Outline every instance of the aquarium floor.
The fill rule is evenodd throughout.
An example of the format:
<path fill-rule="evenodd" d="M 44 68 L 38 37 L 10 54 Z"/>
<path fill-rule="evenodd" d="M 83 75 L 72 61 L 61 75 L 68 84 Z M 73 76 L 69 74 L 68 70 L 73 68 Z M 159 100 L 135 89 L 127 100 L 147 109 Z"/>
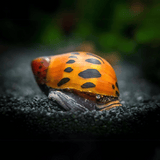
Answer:
<path fill-rule="evenodd" d="M 73 140 L 80 141 L 85 139 L 87 141 L 97 140 L 140 139 L 152 139 L 150 140 L 159 139 L 160 132 L 159 128 L 160 124 L 160 88 L 146 80 L 137 66 L 128 63 L 122 60 L 118 65 L 113 66 L 117 75 L 120 92 L 120 97 L 122 105 L 124 106 L 111 109 L 108 111 L 90 111 L 82 113 L 78 112 L 72 113 L 63 111 L 54 101 L 49 101 L 47 97 L 40 91 L 34 79 L 30 66 L 31 60 L 37 57 L 45 55 L 53 55 L 57 53 L 56 51 L 49 51 L 46 49 L 35 49 L 13 48 L 3 52 L 0 56 L 0 62 L 1 66 L 0 71 L 0 119 L 1 135 L 0 140 L 11 140 L 16 139 L 29 140 L 39 140 L 64 141 Z M 70 50 L 64 51 L 60 53 L 68 52 Z"/>

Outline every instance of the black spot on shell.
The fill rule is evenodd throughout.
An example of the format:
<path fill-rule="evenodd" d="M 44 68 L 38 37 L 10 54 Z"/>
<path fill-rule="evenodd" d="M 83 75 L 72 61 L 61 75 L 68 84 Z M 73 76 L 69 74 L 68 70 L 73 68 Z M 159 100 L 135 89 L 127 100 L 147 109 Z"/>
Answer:
<path fill-rule="evenodd" d="M 116 94 L 119 98 L 119 93 L 120 92 L 116 91 Z"/>
<path fill-rule="evenodd" d="M 43 68 L 41 67 L 43 66 L 39 66 L 39 69 Z"/>
<path fill-rule="evenodd" d="M 59 83 L 57 85 L 58 87 L 68 82 L 69 80 L 70 82 L 70 78 L 64 78 L 62 79 L 61 79 Z"/>
<path fill-rule="evenodd" d="M 78 75 L 83 78 L 97 78 L 101 77 L 101 75 L 98 70 L 94 69 L 89 69 L 85 70 L 79 73 Z"/>
<path fill-rule="evenodd" d="M 64 71 L 69 73 L 73 71 L 74 70 L 70 67 L 67 67 Z"/>
<path fill-rule="evenodd" d="M 70 60 L 66 62 L 67 64 L 71 64 L 75 62 L 75 60 Z"/>
<path fill-rule="evenodd" d="M 38 74 L 42 73 L 38 71 L 37 74 Z"/>
<path fill-rule="evenodd" d="M 119 90 L 118 84 L 116 81 L 116 85 Z"/>
<path fill-rule="evenodd" d="M 90 82 L 87 82 L 85 83 L 80 87 L 85 88 L 92 88 L 96 86 L 96 85 Z"/>
<path fill-rule="evenodd" d="M 115 87 L 116 86 L 112 85 L 112 88 L 115 89 Z"/>
<path fill-rule="evenodd" d="M 77 58 L 77 56 L 69 56 L 69 58 Z"/>
<path fill-rule="evenodd" d="M 99 60 L 92 58 L 88 59 L 87 59 L 84 61 L 94 64 L 101 64 L 101 62 Z"/>
<path fill-rule="evenodd" d="M 70 54 L 79 55 L 79 53 L 77 52 L 73 52 Z"/>
<path fill-rule="evenodd" d="M 101 59 L 102 58 L 96 55 L 91 53 L 87 53 L 87 55 L 90 55 L 99 59 L 104 63 L 105 62 Z"/>

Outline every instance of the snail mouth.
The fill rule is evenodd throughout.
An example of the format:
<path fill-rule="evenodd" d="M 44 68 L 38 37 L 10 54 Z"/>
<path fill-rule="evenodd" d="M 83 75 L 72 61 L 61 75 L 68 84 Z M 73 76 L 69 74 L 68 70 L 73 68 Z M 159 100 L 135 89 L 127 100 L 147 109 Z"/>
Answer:
<path fill-rule="evenodd" d="M 122 104 L 118 101 L 120 100 L 115 100 L 110 102 L 109 102 L 106 104 L 100 105 L 96 105 L 96 110 L 100 110 L 100 111 L 112 109 L 111 108 L 122 106 Z"/>

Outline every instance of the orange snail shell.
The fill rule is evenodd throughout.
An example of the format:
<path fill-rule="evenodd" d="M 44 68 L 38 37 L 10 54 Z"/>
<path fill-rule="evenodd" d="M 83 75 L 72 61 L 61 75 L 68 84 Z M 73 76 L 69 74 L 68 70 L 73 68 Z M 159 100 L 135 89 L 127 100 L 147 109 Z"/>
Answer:
<path fill-rule="evenodd" d="M 33 73 L 38 84 L 44 93 L 48 95 L 49 93 L 49 88 L 53 89 L 67 92 L 71 92 L 78 96 L 88 100 L 96 105 L 97 110 L 107 110 L 114 107 L 121 106 L 121 104 L 119 101 L 119 91 L 117 79 L 115 72 L 111 65 L 104 59 L 92 53 L 84 52 L 72 52 L 59 55 L 44 57 L 40 57 L 33 60 L 31 64 Z"/>

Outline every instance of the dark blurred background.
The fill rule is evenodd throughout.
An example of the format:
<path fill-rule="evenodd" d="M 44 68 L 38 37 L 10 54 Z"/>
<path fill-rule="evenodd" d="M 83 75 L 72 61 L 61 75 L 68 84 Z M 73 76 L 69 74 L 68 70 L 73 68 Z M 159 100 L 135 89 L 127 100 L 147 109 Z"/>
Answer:
<path fill-rule="evenodd" d="M 30 73 L 29 66 L 25 71 L 21 71 L 30 63 L 27 57 L 34 57 L 38 53 L 32 54 L 33 51 L 24 52 L 22 56 L 19 51 L 17 55 L 27 59 L 25 63 L 19 65 L 15 63 L 20 63 L 21 58 L 17 61 L 13 58 L 15 51 L 12 55 L 5 53 L 12 48 L 34 48 L 38 49 L 43 46 L 43 47 L 54 51 L 58 49 L 58 53 L 61 53 L 61 48 L 69 46 L 69 48 L 65 51 L 77 50 L 81 50 L 95 53 L 107 59 L 112 65 L 118 62 L 127 62 L 138 67 L 143 75 L 147 80 L 160 86 L 160 67 L 159 63 L 160 57 L 160 5 L 159 0 L 154 0 L 150 1 L 146 0 L 113 0 L 59 0 L 57 1 L 40 1 L 31 3 L 27 1 L 11 1 L 1 2 L 0 7 L 0 58 L 9 55 L 11 56 L 5 59 L 10 64 L 6 65 L 12 67 L 14 65 L 18 68 L 14 71 L 22 74 L 10 77 L 16 89 L 17 89 L 16 85 L 19 77 L 20 81 L 17 86 L 24 86 L 18 90 L 24 90 L 26 94 L 33 95 L 35 94 L 30 91 L 32 89 L 26 90 L 24 84 L 29 84 L 30 88 L 35 89 L 31 83 L 30 79 L 25 76 L 32 77 L 26 73 Z M 115 151 L 115 146 L 110 148 L 110 146 L 106 140 L 106 145 L 111 151 L 109 155 L 114 156 L 125 155 L 128 159 L 127 152 L 135 158 L 135 152 L 138 153 L 137 157 L 141 157 L 141 159 L 151 159 L 147 154 L 154 155 L 152 160 L 159 160 L 160 154 L 160 149 L 159 145 L 142 145 L 146 147 L 142 153 L 142 147 L 136 144 L 131 149 L 127 144 L 124 150 L 120 149 L 123 145 L 122 142 L 118 142 L 118 146 Z M 104 153 L 107 157 L 106 151 L 109 150 L 102 147 L 97 151 L 97 143 L 91 143 L 91 145 L 87 142 L 77 149 L 81 149 L 78 153 L 75 159 L 79 159 L 80 155 L 86 154 L 90 157 L 89 153 L 95 149 L 95 153 Z M 42 151 L 46 157 L 50 153 L 52 153 L 52 147 L 56 145 L 53 143 L 51 148 L 47 147 L 46 152 L 40 147 L 40 152 L 36 152 L 35 157 Z M 3 74 L 1 71 L 0 76 L 0 83 L 4 85 L 6 80 L 2 78 Z M 5 74 L 15 75 L 16 73 L 9 72 Z M 8 145 L 6 149 L 6 156 L 8 153 Z M 57 159 L 64 159 L 63 154 L 62 157 L 58 157 Z M 68 152 L 68 146 L 64 149 Z M 17 154 L 17 149 L 15 148 L 15 154 Z M 73 154 L 74 150 L 69 150 Z M 0 62 L 3 71 L 4 68 Z M 36 150 L 33 146 L 33 152 Z M 75 147 L 71 145 L 70 148 Z M 12 64 L 12 58 L 14 59 Z M 22 85 L 20 84 L 22 80 Z"/>
<path fill-rule="evenodd" d="M 119 60 L 124 60 L 139 66 L 144 76 L 153 82 L 158 84 L 160 80 L 160 68 L 159 64 L 160 54 L 159 55 L 160 47 L 160 5 L 159 0 L 154 0 L 150 1 L 144 0 L 130 0 L 126 1 L 122 0 L 116 0 L 112 1 L 106 0 L 60 0 L 51 2 L 43 1 L 29 3 L 25 2 L 2 2 L 0 6 L 0 54 L 6 50 L 11 46 L 44 46 L 54 48 L 63 46 L 69 43 L 79 46 L 75 50 L 83 50 L 93 52 L 102 55 L 107 58 L 111 64 L 116 62 Z"/>

